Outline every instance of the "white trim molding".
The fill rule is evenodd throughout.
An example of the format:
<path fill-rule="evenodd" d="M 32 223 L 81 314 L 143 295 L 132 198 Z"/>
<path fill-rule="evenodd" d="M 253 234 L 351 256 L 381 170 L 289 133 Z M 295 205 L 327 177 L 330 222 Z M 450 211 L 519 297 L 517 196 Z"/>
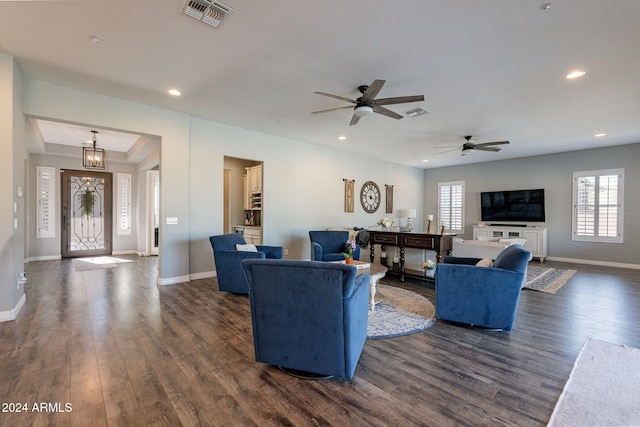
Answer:
<path fill-rule="evenodd" d="M 563 257 L 559 257 L 547 256 L 545 260 L 553 261 L 571 263 L 582 264 L 586 264 L 611 267 L 618 268 L 635 269 L 640 270 L 640 264 L 622 263 L 596 260 L 578 259 L 569 258 Z"/>
<path fill-rule="evenodd" d="M 24 293 L 14 308 L 8 311 L 0 312 L 0 322 L 3 322 L 15 320 L 24 305 L 26 301 L 26 296 Z"/>

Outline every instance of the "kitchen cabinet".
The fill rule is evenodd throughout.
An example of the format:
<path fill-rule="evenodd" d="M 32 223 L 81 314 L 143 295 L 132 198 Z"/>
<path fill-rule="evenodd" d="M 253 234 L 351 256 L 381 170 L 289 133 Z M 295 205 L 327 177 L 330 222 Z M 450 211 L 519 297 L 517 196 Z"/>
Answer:
<path fill-rule="evenodd" d="M 249 244 L 260 245 L 262 244 L 262 231 L 260 227 L 244 226 L 244 236 L 245 242 Z"/>
<path fill-rule="evenodd" d="M 249 191 L 253 193 L 262 193 L 262 168 L 261 164 L 256 166 L 248 167 L 246 168 L 248 179 Z"/>

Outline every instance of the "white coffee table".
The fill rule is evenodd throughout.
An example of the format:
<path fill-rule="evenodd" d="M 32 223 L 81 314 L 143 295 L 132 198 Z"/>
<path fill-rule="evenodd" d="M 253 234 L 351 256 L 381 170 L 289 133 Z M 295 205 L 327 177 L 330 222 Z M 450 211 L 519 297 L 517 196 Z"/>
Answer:
<path fill-rule="evenodd" d="M 375 301 L 375 297 L 377 290 L 377 285 L 379 280 L 385 276 L 388 269 L 387 267 L 380 264 L 372 264 L 367 268 L 359 269 L 358 274 L 366 273 L 370 275 L 370 311 L 375 311 L 375 305 L 382 300 Z"/>

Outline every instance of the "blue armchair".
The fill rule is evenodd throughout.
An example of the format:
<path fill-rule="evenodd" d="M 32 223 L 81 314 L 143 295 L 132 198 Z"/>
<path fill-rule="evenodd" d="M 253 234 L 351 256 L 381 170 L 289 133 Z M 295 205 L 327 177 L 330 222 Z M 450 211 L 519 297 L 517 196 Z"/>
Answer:
<path fill-rule="evenodd" d="M 527 266 L 532 254 L 517 243 L 503 250 L 495 259 L 493 267 L 483 267 L 474 265 L 481 259 L 467 258 L 445 257 L 444 263 L 438 264 L 435 275 L 436 297 L 436 316 L 440 319 L 494 329 L 511 330 L 514 322 L 521 290 L 526 278 Z"/>
<path fill-rule="evenodd" d="M 356 266 L 312 261 L 284 260 L 251 260 L 241 261 L 248 281 L 256 361 L 281 367 L 285 371 L 292 370 L 344 379 L 353 378 L 367 335 L 368 305 L 370 283 L 369 274 L 357 274 Z"/>
<path fill-rule="evenodd" d="M 248 286 L 240 262 L 244 259 L 263 259 L 267 258 L 274 259 L 282 259 L 283 255 L 283 248 L 275 246 L 266 246 L 256 245 L 257 252 L 248 252 L 236 250 L 236 244 L 245 245 L 246 243 L 242 235 L 237 233 L 212 236 L 209 239 L 212 246 L 219 290 L 239 294 L 248 294 Z"/>
<path fill-rule="evenodd" d="M 309 231 L 309 234 L 311 242 L 311 260 L 324 261 L 335 261 L 344 260 L 343 252 L 345 252 L 345 245 L 349 237 L 349 231 L 323 230 L 321 231 Z M 356 245 L 353 258 L 355 260 L 359 260 L 360 254 L 360 246 Z"/>

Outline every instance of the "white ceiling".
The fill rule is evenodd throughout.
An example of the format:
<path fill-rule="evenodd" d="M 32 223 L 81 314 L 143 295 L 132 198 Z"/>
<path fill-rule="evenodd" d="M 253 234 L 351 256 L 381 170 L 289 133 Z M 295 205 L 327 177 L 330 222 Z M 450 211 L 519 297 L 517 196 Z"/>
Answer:
<path fill-rule="evenodd" d="M 308 2 L 289 0 L 247 2 L 238 0 L 222 1 L 235 10 L 217 29 L 182 14 L 183 0 L 74 0 L 68 1 L 0 1 L 0 51 L 14 56 L 24 76 L 184 112 L 202 118 L 306 142 L 330 146 L 410 166 L 436 167 L 640 142 L 640 0 L 553 0 L 550 8 L 543 11 L 539 0 L 363 0 Z M 312 93 L 318 90 L 354 99 L 359 85 L 369 84 L 376 78 L 387 81 L 378 98 L 424 94 L 425 102 L 389 106 L 400 114 L 420 106 L 431 114 L 397 121 L 377 114 L 362 118 L 356 126 L 348 126 L 352 113 L 348 109 L 313 115 L 312 111 L 347 105 L 341 101 Z M 512 142 L 497 153 L 477 152 L 464 158 L 456 151 L 438 155 L 441 146 L 462 145 L 464 135 L 473 135 L 479 143 L 506 139 Z M 577 80 L 565 80 L 566 73 L 581 68 L 588 74 Z M 166 94 L 174 86 L 184 94 L 177 98 Z M 596 128 L 602 128 L 607 136 L 595 138 Z M 89 36 L 96 36 L 101 40 L 94 44 Z"/>

